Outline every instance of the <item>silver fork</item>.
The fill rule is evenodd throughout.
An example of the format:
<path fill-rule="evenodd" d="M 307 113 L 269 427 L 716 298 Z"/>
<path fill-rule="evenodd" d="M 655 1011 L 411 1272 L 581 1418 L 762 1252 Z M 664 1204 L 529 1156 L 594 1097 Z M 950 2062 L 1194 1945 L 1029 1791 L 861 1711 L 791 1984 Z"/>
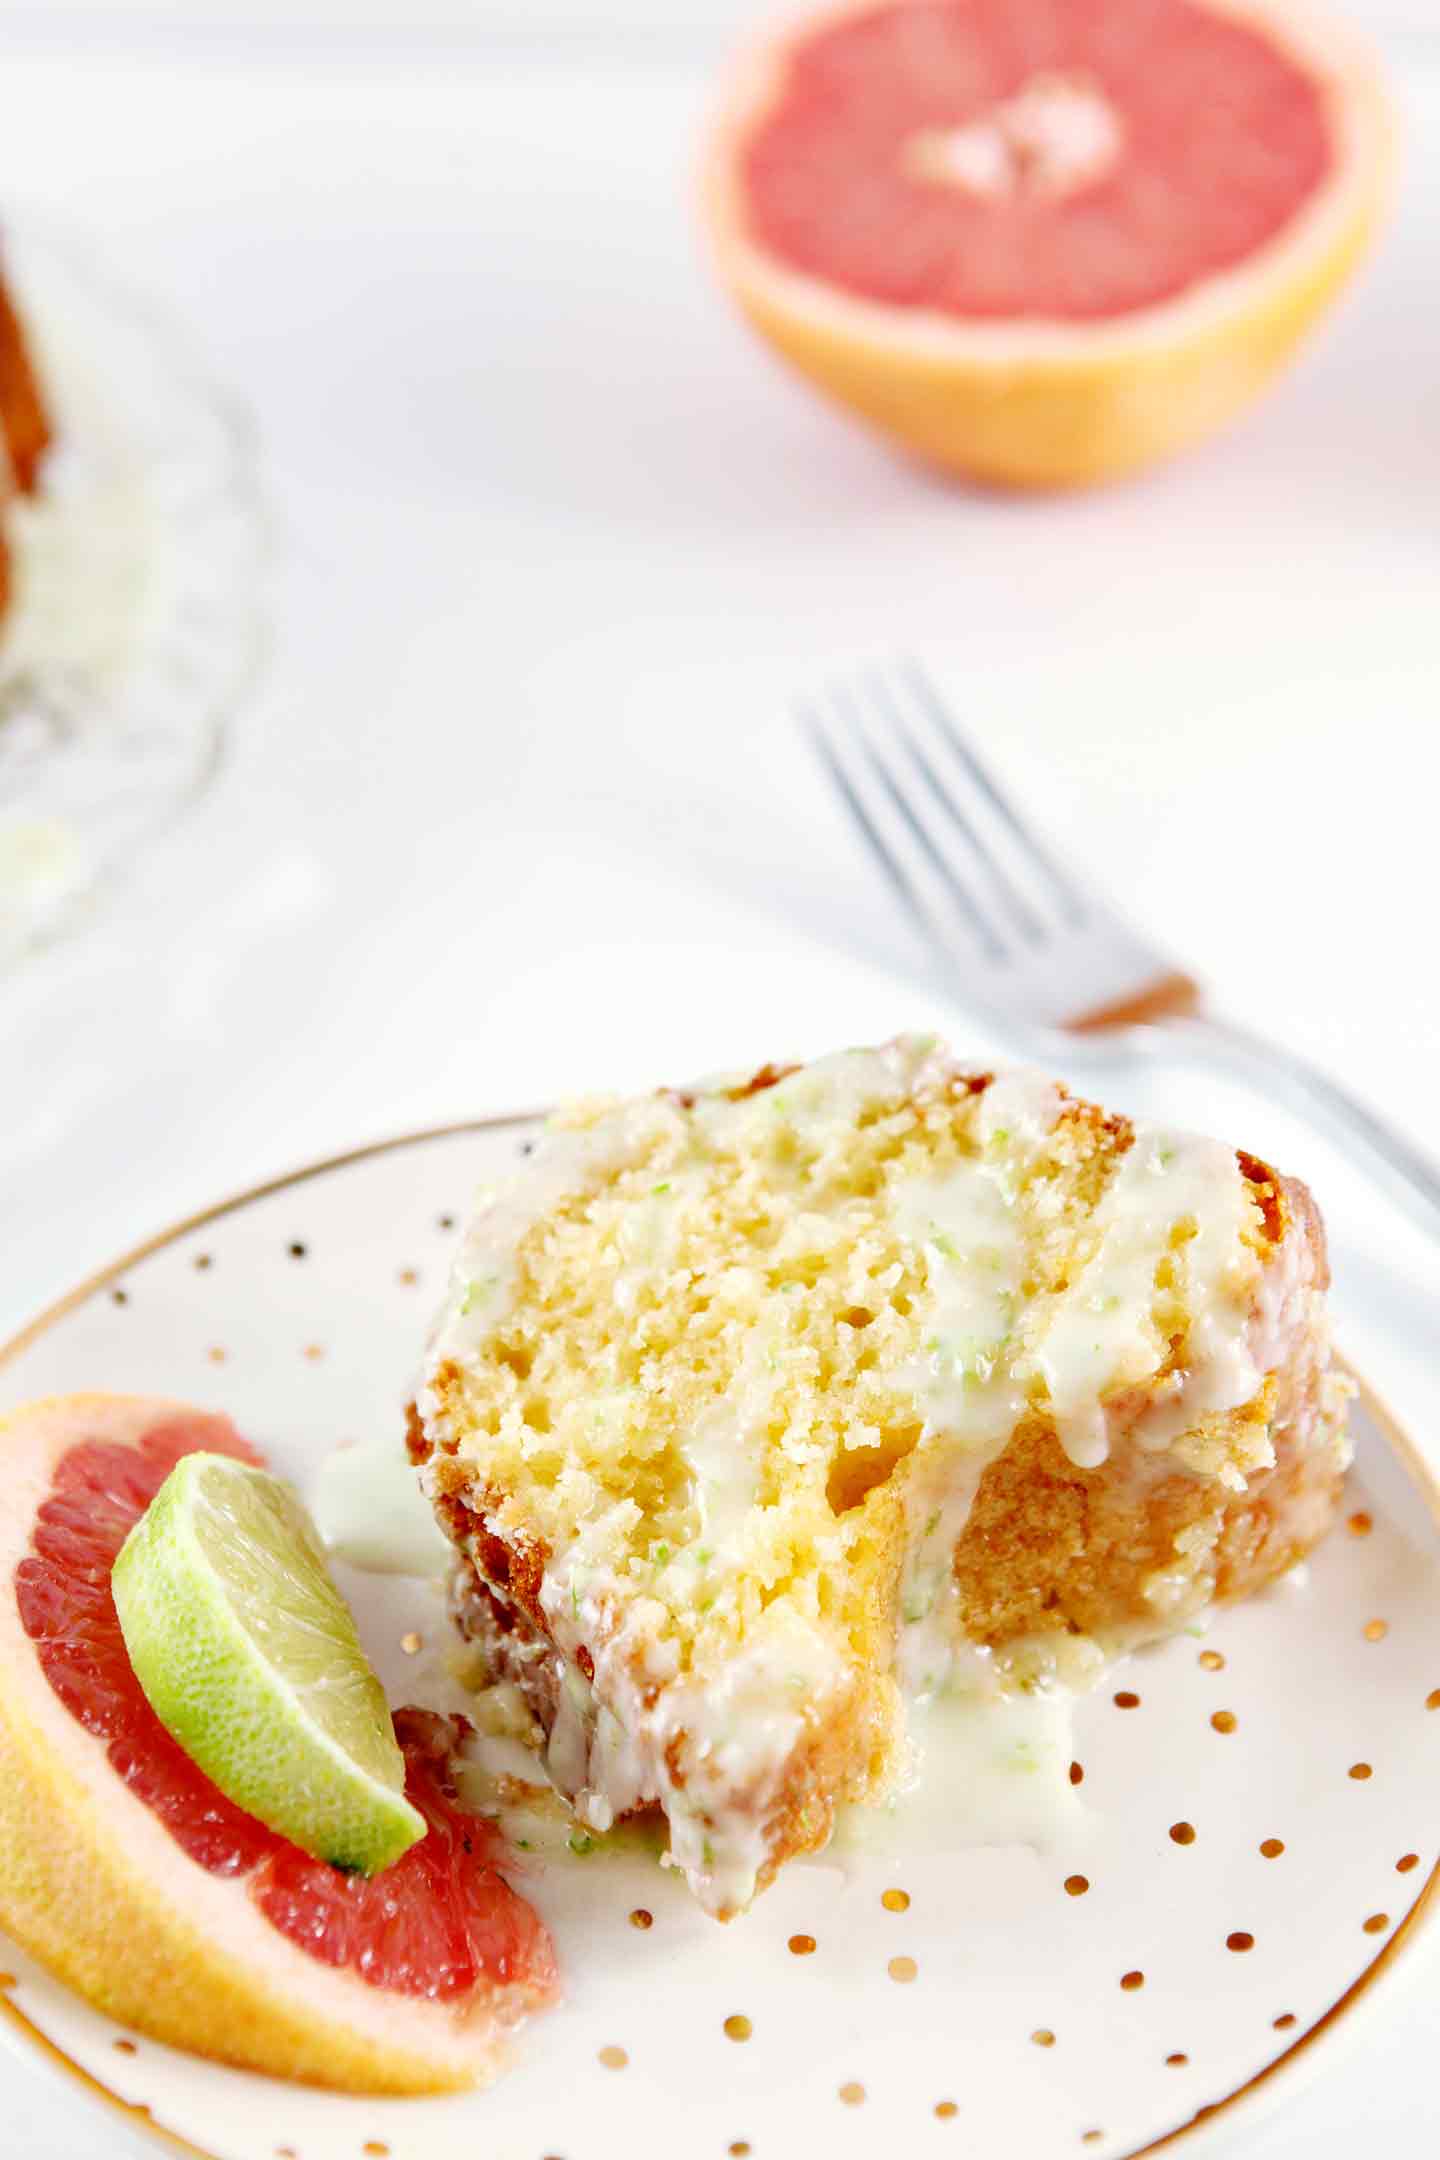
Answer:
<path fill-rule="evenodd" d="M 1308 1115 L 1372 1172 L 1423 1227 L 1440 1235 L 1440 1169 L 1406 1137 L 1293 1051 L 1204 1010 L 1199 985 L 1060 858 L 1001 790 L 920 666 L 905 661 L 866 671 L 802 704 L 799 714 L 852 818 L 905 905 L 915 915 L 950 977 L 971 1003 L 1038 1058 L 1076 1052 L 1055 1037 L 1084 1035 L 1089 1054 L 1182 1056 L 1229 1069 Z"/>

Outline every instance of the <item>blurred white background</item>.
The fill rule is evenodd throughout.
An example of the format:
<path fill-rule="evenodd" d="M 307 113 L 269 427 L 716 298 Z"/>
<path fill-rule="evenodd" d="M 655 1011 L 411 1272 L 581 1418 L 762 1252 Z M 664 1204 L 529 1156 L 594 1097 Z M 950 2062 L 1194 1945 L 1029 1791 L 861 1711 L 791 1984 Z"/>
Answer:
<path fill-rule="evenodd" d="M 117 29 L 127 38 L 153 31 L 198 37 L 215 28 L 244 35 L 275 28 L 292 37 L 318 32 L 348 34 L 381 32 L 413 41 L 442 33 L 533 38 L 568 33 L 608 39 L 638 30 L 670 42 L 716 40 L 750 23 L 772 19 L 778 11 L 763 0 L 412 0 L 253 0 L 58 0 L 21 0 L 7 10 L 7 26 L 54 31 L 66 24 L 77 30 Z M 1347 15 L 1381 28 L 1440 33 L 1434 0 L 1351 0 Z"/>
<path fill-rule="evenodd" d="M 9 1234 L 0 1258 L 0 1335 L 117 1251 L 215 1197 L 317 1155 L 405 1127 L 937 1023 L 976 1041 L 961 992 L 938 978 L 873 877 L 788 720 L 791 698 L 852 655 L 908 647 L 926 655 L 995 764 L 1075 853 L 1243 1018 L 1278 1029 L 1416 1129 L 1434 1129 L 1440 1077 L 1436 968 L 1440 566 L 1440 30 L 1433 0 L 1351 0 L 1382 41 L 1409 125 L 1399 213 L 1374 266 L 1281 389 L 1222 440 L 1136 486 L 1049 503 L 962 494 L 909 470 L 814 402 L 751 343 L 709 278 L 692 211 L 694 153 L 717 54 L 757 0 L 49 0 L 0 10 L 0 211 L 73 233 L 183 322 L 200 357 L 254 414 L 272 533 L 270 660 L 214 789 L 83 933 L 0 980 L 0 1182 Z M 1344 1336 L 1426 1436 L 1440 1430 L 1435 1253 L 1372 1199 L 1335 1154 L 1262 1104 L 1174 1082 L 1172 1111 L 1231 1131 L 1312 1179 L 1332 1214 Z M 1435 2144 L 1430 1978 L 1246 2151 L 1348 2160 L 1358 2142 L 1413 2160 Z M 114 2128 L 20 2065 L 7 2092 L 6 2149 L 39 2160 L 113 2151 Z"/>

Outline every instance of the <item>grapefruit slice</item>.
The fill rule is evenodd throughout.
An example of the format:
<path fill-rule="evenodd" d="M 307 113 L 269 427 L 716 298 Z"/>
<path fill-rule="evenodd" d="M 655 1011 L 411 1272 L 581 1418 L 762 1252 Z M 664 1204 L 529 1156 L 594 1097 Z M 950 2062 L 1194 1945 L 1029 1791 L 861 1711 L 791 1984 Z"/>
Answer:
<path fill-rule="evenodd" d="M 1086 484 L 1131 472 L 1204 436 L 1234 415 L 1288 358 L 1365 253 L 1386 198 L 1392 128 L 1374 68 L 1350 38 L 1279 0 L 850 0 L 760 47 L 739 70 L 713 137 L 704 192 L 721 272 L 752 323 L 791 364 L 840 404 L 926 462 L 988 483 L 1027 488 Z"/>
<path fill-rule="evenodd" d="M 367 1881 L 310 1858 L 225 1798 L 158 1721 L 131 1670 L 111 1593 L 110 1572 L 122 1544 L 178 1460 L 197 1450 L 258 1462 L 228 1420 L 161 1400 L 89 1394 L 37 1402 L 0 1423 L 6 1498 L 0 1552 L 0 1926 L 106 2013 L 163 2041 L 248 2068 L 356 2092 L 415 2093 L 464 2088 L 493 2074 L 508 2029 L 555 1993 L 554 1957 L 542 1922 L 499 1873 L 505 1848 L 494 1827 L 457 1804 L 447 1767 L 458 1737 L 453 1721 L 410 1710 L 396 1715 L 409 1801 L 426 1820 L 427 1834 L 382 1875 Z"/>

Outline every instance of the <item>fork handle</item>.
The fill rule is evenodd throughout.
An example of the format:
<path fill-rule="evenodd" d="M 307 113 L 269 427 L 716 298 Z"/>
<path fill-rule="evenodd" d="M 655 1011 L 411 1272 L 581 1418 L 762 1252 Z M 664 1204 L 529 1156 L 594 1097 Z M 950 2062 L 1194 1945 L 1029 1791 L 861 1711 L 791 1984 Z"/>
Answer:
<path fill-rule="evenodd" d="M 1440 1165 L 1395 1127 L 1295 1051 L 1227 1020 L 1204 1013 L 1171 1018 L 1124 1032 L 1154 1055 L 1173 1055 L 1177 1047 L 1188 1047 L 1202 1062 L 1220 1062 L 1256 1084 L 1261 1091 L 1303 1111 L 1366 1168 L 1420 1226 L 1440 1237 Z"/>

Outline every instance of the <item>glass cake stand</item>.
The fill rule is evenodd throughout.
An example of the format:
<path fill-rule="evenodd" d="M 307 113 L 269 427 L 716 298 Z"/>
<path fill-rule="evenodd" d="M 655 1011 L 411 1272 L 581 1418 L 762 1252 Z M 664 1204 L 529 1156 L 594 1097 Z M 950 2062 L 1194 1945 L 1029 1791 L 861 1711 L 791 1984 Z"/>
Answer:
<path fill-rule="evenodd" d="M 12 602 L 0 631 L 0 966 L 70 926 L 113 878 L 203 790 L 216 768 L 227 722 L 252 682 L 260 649 L 262 534 L 250 430 L 244 417 L 191 360 L 179 331 L 65 237 L 20 221 L 4 233 L 4 271 L 33 346 L 55 433 L 37 497 L 10 505 L 6 530 L 12 553 Z"/>

